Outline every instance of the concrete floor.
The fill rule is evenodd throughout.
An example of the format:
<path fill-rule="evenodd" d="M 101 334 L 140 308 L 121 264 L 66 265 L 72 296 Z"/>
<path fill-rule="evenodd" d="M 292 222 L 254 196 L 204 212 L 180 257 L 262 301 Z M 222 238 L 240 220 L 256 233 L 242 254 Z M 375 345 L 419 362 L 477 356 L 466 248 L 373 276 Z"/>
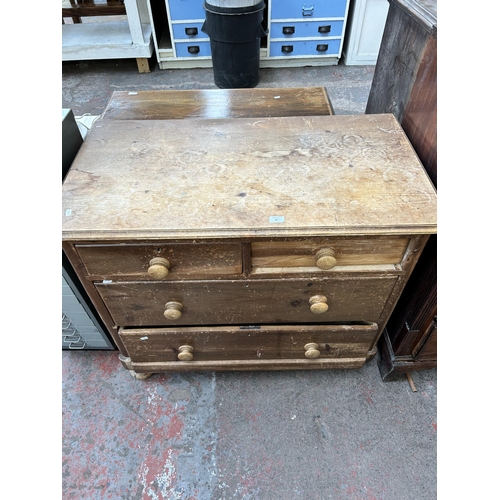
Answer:
<path fill-rule="evenodd" d="M 181 70 L 160 70 L 157 65 L 150 73 L 139 74 L 135 60 L 125 60 L 72 62 L 63 62 L 62 83 L 62 108 L 72 108 L 76 117 L 88 113 L 95 115 L 102 114 L 114 90 L 126 90 L 130 91 L 159 89 L 216 89 L 212 68 Z M 374 66 L 339 66 L 296 68 L 269 68 L 261 69 L 259 87 L 282 87 L 325 86 L 336 114 L 364 114 L 374 72 Z"/>
<path fill-rule="evenodd" d="M 431 370 L 411 374 L 418 391 L 413 393 L 405 376 L 393 382 L 382 382 L 377 365 L 377 357 L 358 370 L 214 373 L 157 374 L 145 381 L 134 380 L 121 365 L 116 351 L 62 351 L 62 396 L 63 425 L 62 499 L 160 500 L 173 499 L 301 500 L 305 498 L 324 500 L 429 500 L 437 498 L 436 455 L 437 425 L 437 371 Z M 156 67 L 149 74 L 139 74 L 134 60 L 62 63 L 62 108 L 71 108 L 76 116 L 102 114 L 113 90 L 164 89 L 214 89 L 212 69 L 180 70 L 160 70 Z M 259 87 L 326 86 L 336 114 L 356 114 L 364 112 L 375 67 L 348 67 L 340 65 L 318 68 L 262 69 Z"/>

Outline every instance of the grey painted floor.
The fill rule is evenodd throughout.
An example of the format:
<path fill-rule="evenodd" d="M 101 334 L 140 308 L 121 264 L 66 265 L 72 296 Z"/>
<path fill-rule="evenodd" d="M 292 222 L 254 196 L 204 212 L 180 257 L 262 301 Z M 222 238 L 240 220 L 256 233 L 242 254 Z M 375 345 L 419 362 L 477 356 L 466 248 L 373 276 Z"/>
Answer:
<path fill-rule="evenodd" d="M 63 475 L 62 494 L 64 499 L 193 499 L 292 500 L 296 499 L 431 500 L 437 498 L 436 457 L 437 425 L 437 371 L 433 370 L 411 374 L 418 391 L 413 393 L 405 376 L 393 382 L 381 382 L 376 358 L 358 370 L 264 372 L 252 373 L 158 374 L 145 381 L 136 381 L 120 365 L 117 352 L 93 351 L 63 351 Z M 139 74 L 134 60 L 62 63 L 62 108 L 71 108 L 76 116 L 102 114 L 113 90 L 164 89 L 214 89 L 212 69 L 182 70 L 154 70 L 147 74 Z M 339 66 L 315 68 L 262 69 L 259 87 L 325 86 L 337 115 L 364 113 L 374 67 Z"/>

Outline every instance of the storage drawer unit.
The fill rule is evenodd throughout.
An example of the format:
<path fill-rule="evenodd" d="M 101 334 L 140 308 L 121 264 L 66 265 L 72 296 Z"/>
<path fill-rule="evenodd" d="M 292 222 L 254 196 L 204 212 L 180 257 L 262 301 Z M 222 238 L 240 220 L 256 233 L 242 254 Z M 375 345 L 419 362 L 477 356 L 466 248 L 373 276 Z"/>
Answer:
<path fill-rule="evenodd" d="M 264 27 L 268 29 L 268 35 L 261 41 L 260 67 L 269 67 L 316 65 L 326 65 L 337 64 L 341 54 L 346 26 L 349 4 L 349 0 L 314 0 L 310 2 L 283 0 L 267 0 L 264 15 Z M 201 31 L 205 18 L 205 11 L 203 7 L 203 0 L 165 0 L 166 11 L 161 20 L 157 17 L 154 30 L 155 44 L 160 69 L 190 67 L 208 67 L 212 65 L 209 37 Z M 189 40 L 189 45 L 184 44 Z"/>
<path fill-rule="evenodd" d="M 92 130 L 63 186 L 63 246 L 119 348 L 122 364 L 136 374 L 176 370 L 214 370 L 356 368 L 374 356 L 377 342 L 428 237 L 436 232 L 436 193 L 397 121 L 389 115 L 377 115 L 175 120 L 104 120 Z"/>

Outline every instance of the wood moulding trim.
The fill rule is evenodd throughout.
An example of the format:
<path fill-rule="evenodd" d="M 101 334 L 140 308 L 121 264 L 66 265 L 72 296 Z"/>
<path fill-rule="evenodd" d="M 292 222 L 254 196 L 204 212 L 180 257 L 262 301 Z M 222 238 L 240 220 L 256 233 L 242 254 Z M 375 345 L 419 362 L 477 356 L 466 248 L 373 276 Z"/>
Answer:
<path fill-rule="evenodd" d="M 208 229 L 188 230 L 184 229 L 163 231 L 155 229 L 154 234 L 149 231 L 139 230 L 133 230 L 99 231 L 95 233 L 84 230 L 80 231 L 76 230 L 62 232 L 62 241 L 71 241 L 78 240 L 84 242 L 110 240 L 116 241 L 133 240 L 142 240 L 146 239 L 153 241 L 175 238 L 189 240 L 202 238 L 206 239 L 219 238 L 250 238 L 257 237 L 276 238 L 305 236 L 310 237 L 360 236 L 377 235 L 422 235 L 437 234 L 437 229 L 435 225 L 420 225 L 408 227 L 378 227 L 374 226 L 350 228 L 306 228 L 302 227 L 277 229 L 260 228 L 251 230 L 247 228 L 223 229 L 218 228 Z"/>
<path fill-rule="evenodd" d="M 363 356 L 362 358 L 324 359 L 309 359 L 283 360 L 279 359 L 258 361 L 260 360 L 199 361 L 181 362 L 183 361 L 166 362 L 148 362 L 140 363 L 131 361 L 124 363 L 125 367 L 139 373 L 155 373 L 173 371 L 177 372 L 182 371 L 188 371 L 192 372 L 201 371 L 243 371 L 260 369 L 261 370 L 280 370 L 340 368 L 361 368 L 367 359 Z"/>

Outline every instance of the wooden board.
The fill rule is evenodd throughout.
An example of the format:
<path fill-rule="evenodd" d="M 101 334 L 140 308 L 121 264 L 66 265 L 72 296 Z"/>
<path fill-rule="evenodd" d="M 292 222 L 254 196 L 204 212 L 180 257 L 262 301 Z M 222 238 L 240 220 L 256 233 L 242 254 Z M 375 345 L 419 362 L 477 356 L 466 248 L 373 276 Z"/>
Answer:
<path fill-rule="evenodd" d="M 400 126 L 392 115 L 370 115 L 201 120 L 107 120 L 95 124 L 75 159 L 63 185 L 62 208 L 63 239 L 102 240 L 111 237 L 117 239 L 179 238 L 236 236 L 284 236 L 380 234 L 431 234 L 436 232 L 436 192 Z"/>
<path fill-rule="evenodd" d="M 117 325 L 130 326 L 150 326 L 258 324 L 262 323 L 275 324 L 283 323 L 294 324 L 320 322 L 326 323 L 338 321 L 378 321 L 397 280 L 395 276 L 384 277 L 326 280 L 311 279 L 227 281 L 223 280 L 155 282 L 131 282 L 95 283 L 96 288 Z M 317 295 L 323 295 L 328 301 L 328 310 L 320 315 L 311 312 L 309 298 Z M 182 304 L 182 314 L 178 319 L 167 320 L 164 315 L 166 303 L 174 301 Z"/>
<path fill-rule="evenodd" d="M 310 87 L 308 88 L 268 88 L 234 89 L 184 90 L 161 90 L 130 92 L 124 91 L 115 91 L 108 104 L 102 118 L 107 119 L 135 120 L 201 118 L 237 118 L 324 115 L 330 115 L 334 114 L 329 98 L 324 87 Z"/>
<path fill-rule="evenodd" d="M 369 347 L 377 331 L 377 324 L 366 325 L 330 325 L 300 326 L 296 327 L 265 325 L 251 328 L 219 327 L 136 329 L 121 328 L 119 333 L 131 357 L 134 362 L 149 362 L 178 361 L 179 346 L 186 345 L 193 347 L 193 361 L 220 360 L 254 360 L 305 359 L 305 346 L 309 343 L 317 343 L 321 358 L 356 358 L 364 360 Z"/>

